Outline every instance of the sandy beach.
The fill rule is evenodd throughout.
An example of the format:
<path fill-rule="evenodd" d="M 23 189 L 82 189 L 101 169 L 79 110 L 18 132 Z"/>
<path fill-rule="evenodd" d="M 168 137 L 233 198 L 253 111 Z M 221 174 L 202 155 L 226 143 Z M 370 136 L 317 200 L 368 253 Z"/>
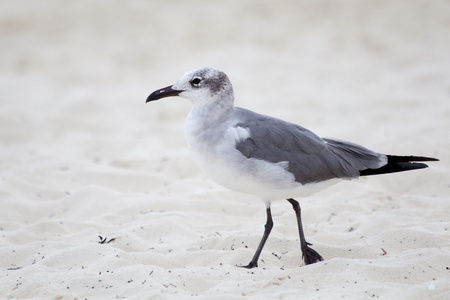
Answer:
<path fill-rule="evenodd" d="M 450 1 L 405 1 L 180 1 L 0 1 L 0 299 L 182 299 L 194 296 L 203 299 L 450 299 Z M 257 268 L 249 270 L 235 266 L 248 264 L 264 231 L 265 205 L 259 198 L 225 189 L 208 178 L 191 160 L 184 138 L 184 120 L 192 105 L 182 97 L 144 104 L 150 92 L 174 83 L 185 71 L 209 65 L 227 73 L 235 89 L 235 105 L 297 123 L 322 136 L 340 138 L 386 154 L 431 156 L 441 159 L 427 169 L 342 182 L 310 197 L 299 198 L 307 239 L 326 260 L 306 267 L 302 261 L 294 212 L 286 200 L 272 203 L 274 227 Z"/>

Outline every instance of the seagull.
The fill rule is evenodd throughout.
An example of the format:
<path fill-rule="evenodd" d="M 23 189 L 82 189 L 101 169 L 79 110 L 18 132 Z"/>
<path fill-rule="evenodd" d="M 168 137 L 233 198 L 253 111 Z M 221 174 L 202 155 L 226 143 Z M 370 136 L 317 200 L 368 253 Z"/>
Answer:
<path fill-rule="evenodd" d="M 228 77 L 224 72 L 207 67 L 186 72 L 175 84 L 155 91 L 148 96 L 145 103 L 171 96 L 179 96 L 190 100 L 193 104 L 185 123 L 185 134 L 188 148 L 198 166 L 217 183 L 232 190 L 257 196 L 265 202 L 266 210 L 266 221 L 264 233 L 255 253 L 249 264 L 240 267 L 251 269 L 258 266 L 258 260 L 273 226 L 271 211 L 271 201 L 285 199 L 291 204 L 296 214 L 302 257 L 306 265 L 322 261 L 323 257 L 309 246 L 313 245 L 306 241 L 302 225 L 300 204 L 293 197 L 305 197 L 343 180 L 349 180 L 364 176 L 399 172 L 429 167 L 422 161 L 439 161 L 434 158 L 418 156 L 401 156 L 380 154 L 356 144 L 333 138 L 321 138 L 312 132 L 298 125 L 242 108 L 234 106 L 234 94 L 232 85 Z"/>

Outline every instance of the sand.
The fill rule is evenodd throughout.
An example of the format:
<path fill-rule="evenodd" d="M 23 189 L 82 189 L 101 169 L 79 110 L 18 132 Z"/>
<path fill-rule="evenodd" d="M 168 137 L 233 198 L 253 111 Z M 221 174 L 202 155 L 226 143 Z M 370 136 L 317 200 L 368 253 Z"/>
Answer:
<path fill-rule="evenodd" d="M 5 299 L 179 299 L 195 296 L 199 299 L 450 299 L 450 59 L 450 2 L 444 1 L 182 1 L 0 1 L 0 298 Z M 423 155 L 441 158 L 425 170 L 346 181 L 301 201 L 307 239 L 326 261 L 303 267 L 293 211 L 286 201 L 273 202 L 274 228 L 261 257 L 259 268 L 249 270 L 235 267 L 249 262 L 263 232 L 266 211 L 261 200 L 220 187 L 204 175 L 191 160 L 184 141 L 183 124 L 191 103 L 178 97 L 145 104 L 148 93 L 175 82 L 185 71 L 207 65 L 225 71 L 234 84 L 237 105 L 297 123 L 319 134 L 355 142 L 386 154 Z"/>

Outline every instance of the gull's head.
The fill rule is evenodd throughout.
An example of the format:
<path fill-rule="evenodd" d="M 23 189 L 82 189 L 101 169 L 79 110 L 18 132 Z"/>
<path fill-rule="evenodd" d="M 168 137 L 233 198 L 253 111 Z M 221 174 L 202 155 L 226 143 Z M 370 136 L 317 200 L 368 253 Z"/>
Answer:
<path fill-rule="evenodd" d="M 157 90 L 148 96 L 146 102 L 152 101 L 171 96 L 179 96 L 190 100 L 195 105 L 205 105 L 216 104 L 219 102 L 229 102 L 233 104 L 234 99 L 232 86 L 226 74 L 224 72 L 211 68 L 206 67 L 187 72 L 174 84 L 170 86 Z"/>

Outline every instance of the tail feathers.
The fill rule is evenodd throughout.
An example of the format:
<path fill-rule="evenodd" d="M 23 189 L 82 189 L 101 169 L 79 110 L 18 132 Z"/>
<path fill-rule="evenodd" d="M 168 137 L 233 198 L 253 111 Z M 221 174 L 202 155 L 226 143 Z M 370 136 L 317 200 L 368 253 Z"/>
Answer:
<path fill-rule="evenodd" d="M 387 155 L 387 160 L 388 158 L 387 164 L 379 168 L 375 169 L 366 169 L 360 171 L 360 176 L 374 175 L 392 173 L 405 171 L 419 169 L 427 168 L 428 165 L 421 163 L 417 163 L 415 162 L 430 161 L 439 161 L 435 158 L 416 156 L 401 156 Z"/>

